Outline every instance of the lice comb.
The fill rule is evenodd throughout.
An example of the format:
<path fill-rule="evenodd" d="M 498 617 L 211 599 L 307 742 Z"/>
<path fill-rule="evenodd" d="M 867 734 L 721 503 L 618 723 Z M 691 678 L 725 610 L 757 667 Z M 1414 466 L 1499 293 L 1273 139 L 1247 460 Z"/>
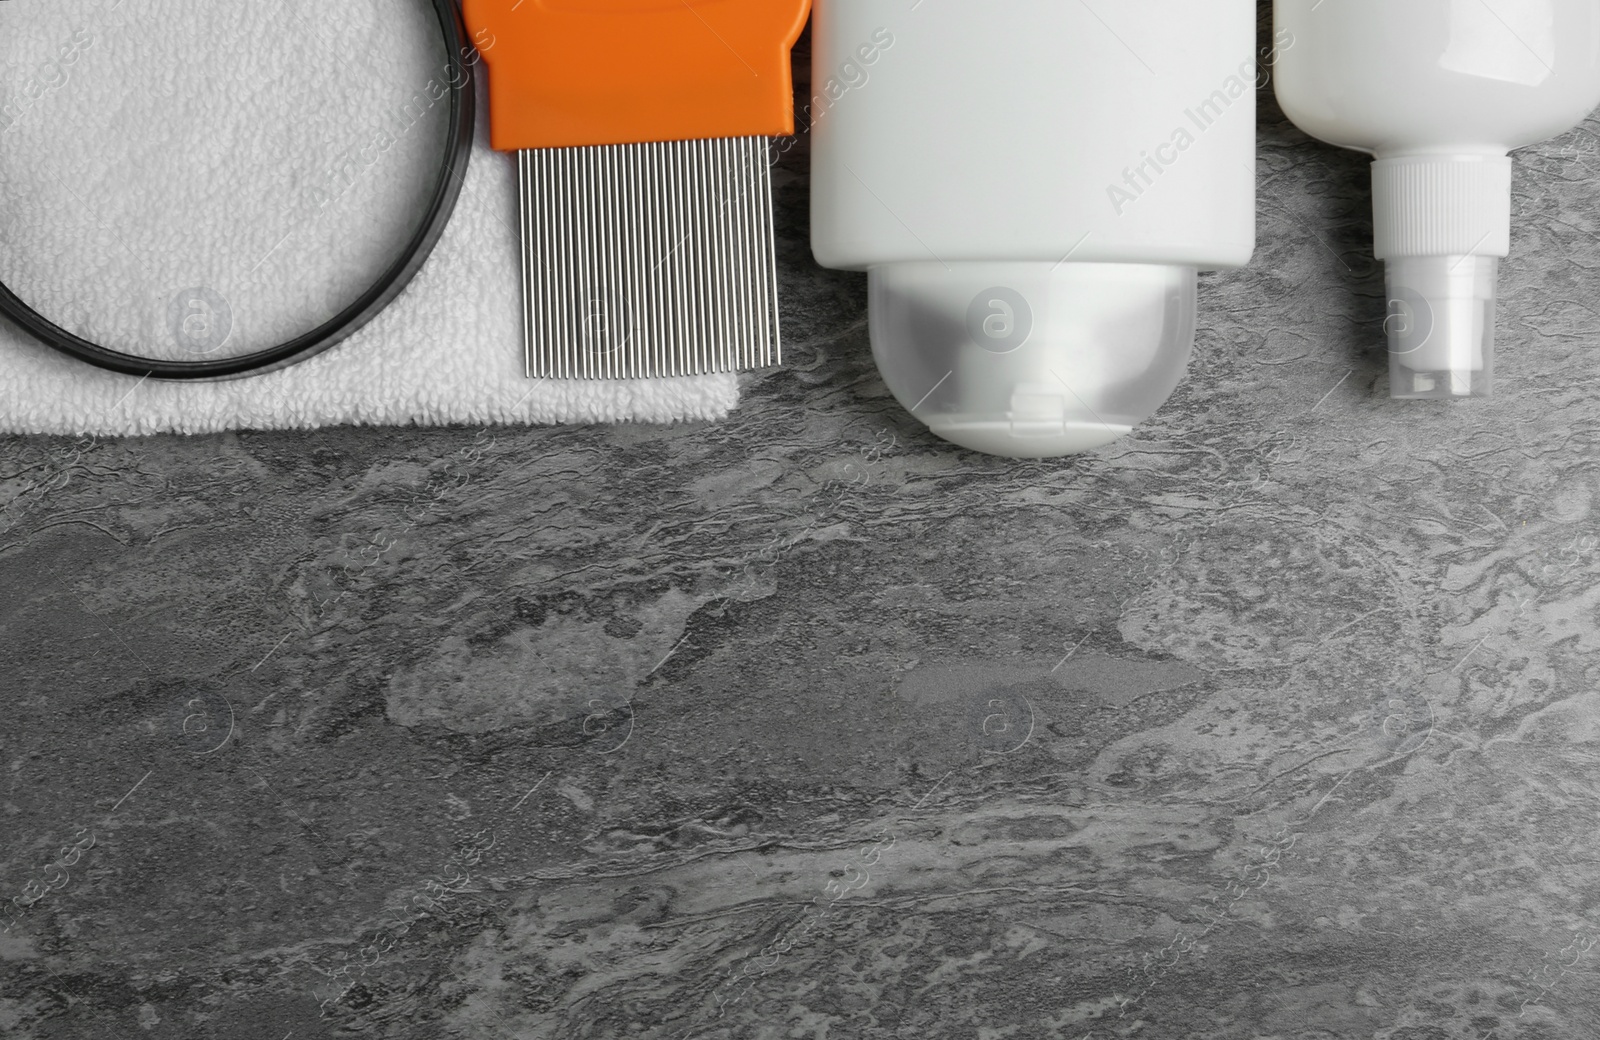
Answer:
<path fill-rule="evenodd" d="M 781 361 L 769 138 L 795 132 L 789 53 L 809 14 L 810 0 L 464 0 L 463 14 L 488 68 L 491 144 L 497 150 L 518 152 L 527 375 L 548 378 L 637 378 L 708 373 L 761 367 Z"/>

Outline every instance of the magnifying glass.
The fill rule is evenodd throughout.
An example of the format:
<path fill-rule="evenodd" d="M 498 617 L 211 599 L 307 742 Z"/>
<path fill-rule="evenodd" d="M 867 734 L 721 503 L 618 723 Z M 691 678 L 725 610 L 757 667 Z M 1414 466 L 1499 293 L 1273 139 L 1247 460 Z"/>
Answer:
<path fill-rule="evenodd" d="M 473 136 L 477 53 L 467 39 L 454 0 L 280 0 L 271 4 L 215 4 L 204 0 L 0 0 L 0 314 L 42 343 L 89 364 L 140 377 L 195 380 L 231 378 L 277 370 L 329 349 L 370 321 L 402 292 L 438 242 L 462 188 Z"/>

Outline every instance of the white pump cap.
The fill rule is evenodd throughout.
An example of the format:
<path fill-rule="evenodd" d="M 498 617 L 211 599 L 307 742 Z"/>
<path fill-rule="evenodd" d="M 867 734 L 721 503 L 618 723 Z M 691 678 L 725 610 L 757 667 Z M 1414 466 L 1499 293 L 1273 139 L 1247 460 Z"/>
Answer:
<path fill-rule="evenodd" d="M 1382 159 L 1373 164 L 1375 257 L 1386 262 L 1388 313 L 1385 323 L 1390 353 L 1391 396 L 1398 398 L 1446 398 L 1487 396 L 1491 391 L 1498 259 L 1510 253 L 1511 159 L 1506 155 L 1414 155 Z"/>
<path fill-rule="evenodd" d="M 1021 262 L 916 262 L 873 267 L 869 275 L 870 333 L 875 362 L 894 396 L 937 435 L 958 445 L 993 455 L 1022 458 L 1052 457 L 1091 450 L 1125 435 L 1164 403 L 1182 378 L 1194 342 L 1197 270 L 1191 267 L 1137 264 Z"/>

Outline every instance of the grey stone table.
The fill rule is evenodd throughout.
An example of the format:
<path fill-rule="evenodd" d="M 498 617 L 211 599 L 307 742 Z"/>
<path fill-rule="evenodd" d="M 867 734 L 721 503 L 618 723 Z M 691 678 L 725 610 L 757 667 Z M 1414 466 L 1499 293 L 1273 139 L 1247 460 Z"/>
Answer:
<path fill-rule="evenodd" d="M 1503 270 L 1498 396 L 1454 405 L 1389 401 L 1364 160 L 1315 145 L 1285 122 L 1267 90 L 1261 94 L 1260 249 L 1250 270 L 1204 278 L 1204 323 L 1189 379 L 1156 418 L 1125 441 L 1080 458 L 1023 464 L 961 452 L 931 438 L 890 399 L 869 362 L 862 277 L 818 270 L 808 258 L 804 137 L 779 169 L 788 366 L 749 378 L 745 404 L 719 424 L 525 429 L 349 429 L 186 438 L 0 441 L 0 687 L 0 896 L 29 903 L 0 938 L 0 1035 L 11 1038 L 930 1038 L 1582 1038 L 1600 1033 L 1600 635 L 1597 631 L 1600 259 L 1595 125 L 1519 157 L 1514 254 Z"/>

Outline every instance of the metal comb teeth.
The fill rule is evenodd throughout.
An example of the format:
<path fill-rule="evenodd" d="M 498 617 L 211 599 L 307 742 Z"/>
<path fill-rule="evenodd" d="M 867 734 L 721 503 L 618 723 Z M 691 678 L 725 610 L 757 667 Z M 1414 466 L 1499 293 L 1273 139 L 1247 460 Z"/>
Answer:
<path fill-rule="evenodd" d="M 721 139 L 527 150 L 518 153 L 526 364 L 528 377 L 572 379 L 626 379 L 701 374 L 763 367 L 781 362 L 769 140 L 765 136 Z"/>

